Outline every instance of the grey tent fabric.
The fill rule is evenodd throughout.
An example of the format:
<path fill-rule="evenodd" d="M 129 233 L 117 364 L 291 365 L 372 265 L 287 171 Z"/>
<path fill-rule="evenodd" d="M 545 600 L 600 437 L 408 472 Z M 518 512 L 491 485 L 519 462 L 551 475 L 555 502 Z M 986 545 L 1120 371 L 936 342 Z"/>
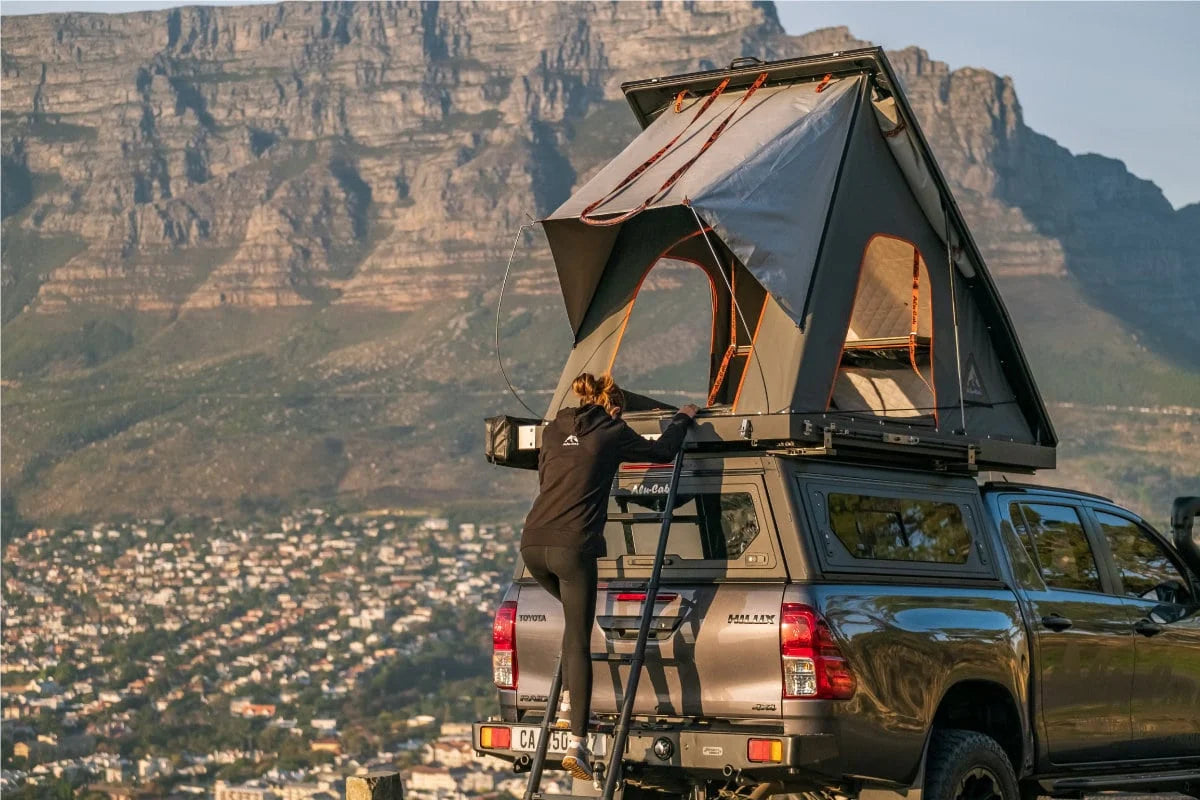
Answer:
<path fill-rule="evenodd" d="M 696 315 L 712 314 L 705 421 L 696 434 L 728 443 L 752 433 L 766 441 L 792 441 L 835 421 L 869 440 L 891 435 L 910 443 L 944 436 L 974 444 L 979 464 L 1027 470 L 1053 466 L 1056 437 L 998 294 L 910 111 L 883 114 L 889 91 L 906 107 L 881 51 L 847 55 L 841 80 L 821 80 L 829 61 L 799 82 L 765 85 L 743 103 L 756 74 L 794 69 L 794 61 L 762 65 L 727 92 L 681 134 L 722 73 L 668 79 L 667 89 L 646 81 L 638 91 L 654 92 L 658 100 L 638 106 L 646 130 L 543 222 L 556 265 L 575 342 L 548 409 L 548 418 L 573 401 L 569 384 L 581 371 L 610 372 L 622 383 L 620 347 L 631 320 L 653 311 L 637 299 L 657 263 L 691 263 L 707 275 L 711 300 Z M 608 225 L 589 225 L 578 218 L 587 208 L 601 222 L 637 209 L 692 157 L 696 161 L 671 188 L 642 212 Z M 671 100 L 692 82 L 704 86 L 676 113 Z M 614 188 L 661 149 L 665 154 L 614 195 Z M 700 151 L 725 118 L 729 125 L 710 148 Z M 659 399 L 645 397 L 644 409 L 668 407 Z M 875 58 L 878 71 L 853 73 Z"/>
<path fill-rule="evenodd" d="M 689 204 L 799 325 L 802 315 L 845 144 L 865 79 L 857 77 L 835 81 L 819 93 L 814 82 L 762 88 L 738 108 L 747 91 L 723 93 L 673 147 L 620 193 L 594 211 L 594 216 L 612 216 L 637 207 L 701 149 L 720 123 L 733 111 L 731 122 L 716 140 L 651 209 Z M 591 227 L 579 221 L 580 213 L 602 198 L 686 127 L 704 98 L 694 98 L 678 112 L 664 112 L 619 155 L 543 222 L 564 289 L 569 321 L 577 334 L 599 279 L 598 272 L 613 245 L 612 227 Z"/>
<path fill-rule="evenodd" d="M 877 121 L 885 134 L 887 143 L 915 198 L 933 228 L 946 245 L 957 250 L 961 248 L 962 243 L 960 238 L 948 223 L 940 191 L 907 124 L 902 124 L 899 110 L 893 96 L 872 102 Z M 976 273 L 970 255 L 965 252 L 956 264 L 965 277 L 972 278 Z"/>

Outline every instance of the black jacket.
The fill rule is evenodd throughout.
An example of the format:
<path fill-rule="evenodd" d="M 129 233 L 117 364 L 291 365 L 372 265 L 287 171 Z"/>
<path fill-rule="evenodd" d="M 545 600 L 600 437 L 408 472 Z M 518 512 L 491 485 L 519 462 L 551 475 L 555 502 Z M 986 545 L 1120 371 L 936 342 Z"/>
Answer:
<path fill-rule="evenodd" d="M 682 445 L 691 417 L 678 413 L 657 441 L 651 441 L 638 434 L 622 421 L 613 419 L 600 405 L 585 405 L 577 408 L 564 408 L 544 430 L 539 457 L 539 493 L 526 519 L 520 546 L 546 545 L 566 547 L 599 557 L 607 554 L 602 532 L 607 520 L 608 495 L 619 463 L 633 461 L 663 463 L 673 459 Z"/>

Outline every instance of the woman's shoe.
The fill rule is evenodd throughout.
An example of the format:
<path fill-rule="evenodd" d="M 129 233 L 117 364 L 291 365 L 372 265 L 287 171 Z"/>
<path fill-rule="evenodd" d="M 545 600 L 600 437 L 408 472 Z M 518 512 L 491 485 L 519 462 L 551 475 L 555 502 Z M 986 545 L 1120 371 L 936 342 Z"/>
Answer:
<path fill-rule="evenodd" d="M 593 780 L 593 772 L 591 764 L 592 755 L 584 743 L 577 741 L 571 741 L 568 746 L 562 762 L 562 767 L 575 778 L 582 780 L 589 781 Z"/>
<path fill-rule="evenodd" d="M 552 726 L 554 729 L 570 729 L 570 702 L 568 690 L 563 690 L 560 694 L 560 699 L 558 707 L 556 719 Z"/>

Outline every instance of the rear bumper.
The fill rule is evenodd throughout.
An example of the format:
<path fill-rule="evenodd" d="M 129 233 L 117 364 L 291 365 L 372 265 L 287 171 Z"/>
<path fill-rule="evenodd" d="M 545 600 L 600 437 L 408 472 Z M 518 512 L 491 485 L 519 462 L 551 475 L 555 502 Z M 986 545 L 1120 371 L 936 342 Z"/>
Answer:
<path fill-rule="evenodd" d="M 780 780 L 799 773 L 820 773 L 838 763 L 838 752 L 835 737 L 828 733 L 794 734 L 786 735 L 776 732 L 710 729 L 700 730 L 666 726 L 635 725 L 630 732 L 623 757 L 628 769 L 661 772 L 684 772 L 693 776 L 713 779 L 738 775 L 756 780 Z M 522 731 L 538 726 L 499 721 L 476 722 L 473 727 L 473 746 L 478 753 L 495 756 L 514 763 L 516 769 L 521 770 L 533 756 L 532 739 Z M 751 739 L 779 741 L 778 761 L 751 761 L 749 751 Z M 481 734 L 483 727 L 510 729 L 510 743 L 522 744 L 503 748 L 484 746 Z M 602 730 L 594 734 L 593 749 L 598 758 L 607 754 L 612 730 Z M 547 761 L 557 767 L 555 760 L 551 757 Z"/>

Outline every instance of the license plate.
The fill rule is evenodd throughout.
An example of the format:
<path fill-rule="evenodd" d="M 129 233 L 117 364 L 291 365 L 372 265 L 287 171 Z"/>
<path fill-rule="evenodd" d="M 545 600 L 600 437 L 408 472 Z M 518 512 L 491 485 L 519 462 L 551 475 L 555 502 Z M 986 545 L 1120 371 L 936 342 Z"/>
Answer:
<path fill-rule="evenodd" d="M 532 752 L 536 750 L 540 738 L 541 730 L 538 726 L 512 726 L 512 750 L 522 752 Z M 551 729 L 550 734 L 550 739 L 547 750 L 548 754 L 561 754 L 565 752 L 570 739 L 570 731 L 560 729 Z M 599 734 L 589 734 L 588 740 L 589 750 L 596 756 L 603 756 L 606 752 L 607 737 Z"/>

